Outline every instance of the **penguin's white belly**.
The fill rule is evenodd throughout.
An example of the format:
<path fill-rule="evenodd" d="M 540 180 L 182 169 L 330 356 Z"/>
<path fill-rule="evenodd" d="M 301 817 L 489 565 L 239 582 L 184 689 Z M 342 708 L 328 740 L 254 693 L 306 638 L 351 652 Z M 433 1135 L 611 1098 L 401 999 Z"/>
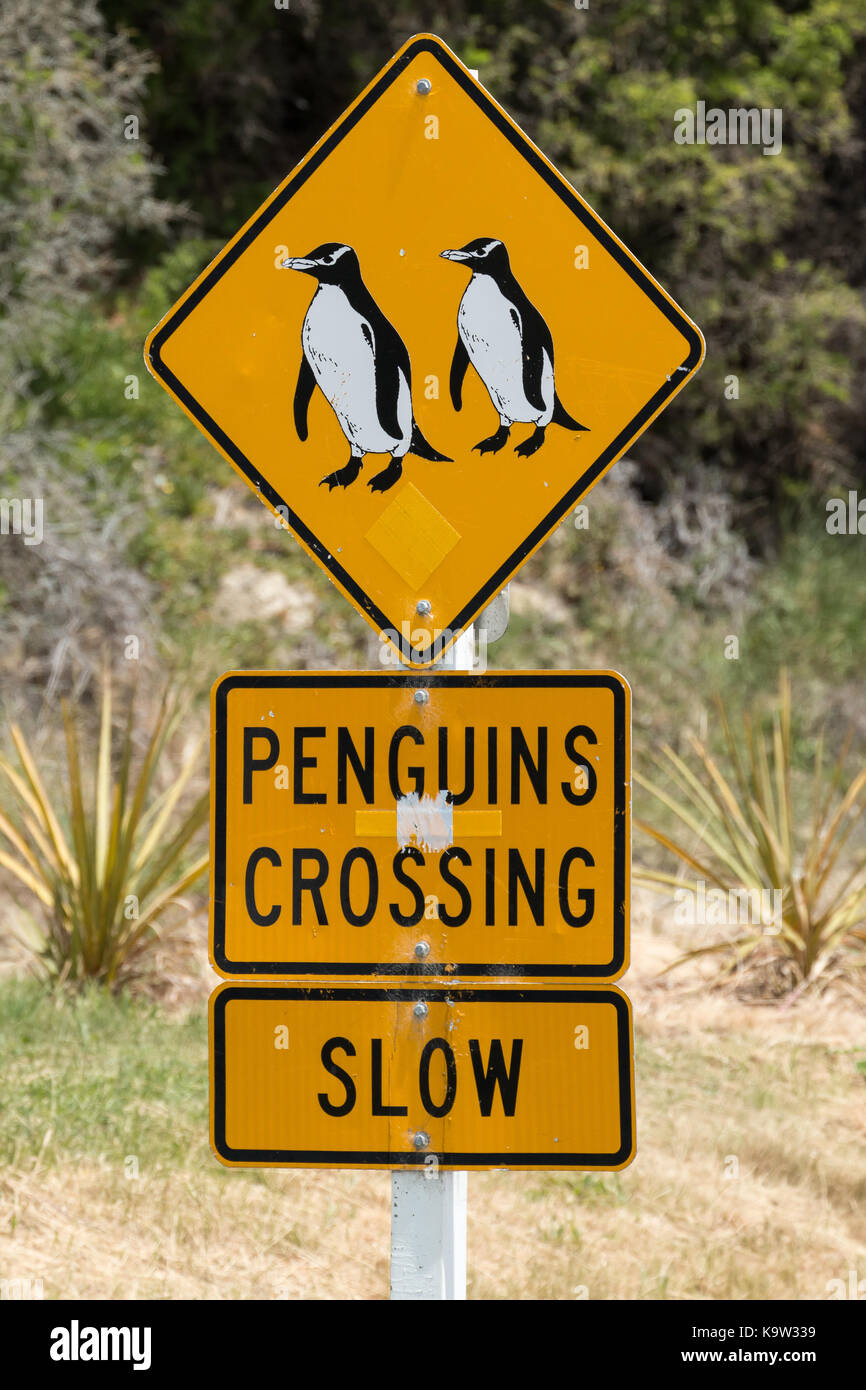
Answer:
<path fill-rule="evenodd" d="M 544 351 L 540 384 L 545 410 L 541 410 L 527 400 L 523 382 L 523 343 L 521 333 L 512 316 L 510 304 L 490 276 L 474 275 L 462 298 L 458 312 L 458 330 L 470 359 L 501 416 L 509 422 L 549 422 L 554 405 L 554 375 L 548 356 Z"/>
<path fill-rule="evenodd" d="M 366 320 L 354 310 L 341 289 L 335 286 L 321 285 L 310 304 L 302 329 L 302 346 L 318 386 L 332 407 L 354 454 L 396 452 L 399 456 L 407 451 L 412 431 L 412 411 L 409 387 L 402 372 L 398 373 L 399 387 L 396 413 L 401 435 L 396 436 L 385 431 L 379 421 L 376 400 L 375 358 L 371 347 L 372 331 Z"/>

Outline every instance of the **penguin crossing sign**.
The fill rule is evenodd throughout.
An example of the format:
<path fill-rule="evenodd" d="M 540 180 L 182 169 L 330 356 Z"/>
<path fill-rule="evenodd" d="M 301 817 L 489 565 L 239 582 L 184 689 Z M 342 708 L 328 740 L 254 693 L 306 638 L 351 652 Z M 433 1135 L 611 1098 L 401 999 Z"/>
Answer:
<path fill-rule="evenodd" d="M 485 674 L 246 673 L 228 673 L 215 685 L 212 700 L 212 883 L 211 960 L 225 977 L 380 976 L 468 978 L 492 976 L 611 981 L 627 968 L 630 834 L 629 687 L 611 672 L 506 672 Z"/>
<path fill-rule="evenodd" d="M 439 39 L 422 35 L 410 40 L 198 278 L 150 335 L 144 352 L 149 369 L 389 644 L 382 652 L 421 668 L 437 660 L 596 481 L 608 470 L 700 366 L 704 348 L 699 330 Z"/>
<path fill-rule="evenodd" d="M 318 984 L 307 987 L 223 985 L 211 998 L 211 1143 L 216 1156 L 228 1166 L 419 1168 L 433 1178 L 440 1168 L 619 1169 L 635 1155 L 631 1017 L 628 999 L 617 989 L 508 987 L 454 990 L 438 983 L 422 990 Z"/>

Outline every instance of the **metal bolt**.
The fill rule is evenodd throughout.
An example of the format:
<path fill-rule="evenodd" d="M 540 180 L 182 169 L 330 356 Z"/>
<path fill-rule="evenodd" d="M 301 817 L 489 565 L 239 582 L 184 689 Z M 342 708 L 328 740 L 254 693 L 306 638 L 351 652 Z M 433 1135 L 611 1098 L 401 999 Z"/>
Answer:
<path fill-rule="evenodd" d="M 429 1147 L 430 1141 L 430 1137 L 425 1131 L 418 1131 L 415 1135 L 413 1140 L 414 1146 L 416 1150 L 421 1150 Z"/>
<path fill-rule="evenodd" d="M 430 80 L 422 77 L 417 83 L 416 89 L 419 94 L 426 95 L 432 91 L 432 84 Z"/>
<path fill-rule="evenodd" d="M 414 952 L 416 957 L 422 960 L 428 958 L 430 951 L 430 945 L 425 941 L 420 941 L 415 945 Z"/>
<path fill-rule="evenodd" d="M 418 601 L 416 608 L 416 612 L 420 615 L 429 615 L 432 611 L 432 604 L 429 600 L 423 599 Z"/>
<path fill-rule="evenodd" d="M 420 1001 L 415 1004 L 413 1009 L 413 1013 L 416 1018 L 424 1018 L 428 1016 L 429 1010 L 426 1002 Z"/>
<path fill-rule="evenodd" d="M 429 694 L 427 690 L 423 689 L 417 689 L 414 693 L 414 702 L 420 705 L 426 704 L 429 700 Z"/>

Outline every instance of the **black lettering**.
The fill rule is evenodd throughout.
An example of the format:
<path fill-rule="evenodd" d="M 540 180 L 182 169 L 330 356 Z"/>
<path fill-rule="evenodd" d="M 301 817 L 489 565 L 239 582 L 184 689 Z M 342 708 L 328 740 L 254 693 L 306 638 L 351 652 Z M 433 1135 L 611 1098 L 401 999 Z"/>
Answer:
<path fill-rule="evenodd" d="M 263 771 L 273 768 L 279 756 L 279 741 L 275 732 L 269 728 L 245 727 L 243 733 L 243 774 L 242 779 L 243 805 L 250 805 L 252 800 L 252 775 L 254 771 Z M 253 757 L 253 746 L 256 739 L 263 739 L 268 743 L 269 751 L 263 758 Z"/>
<path fill-rule="evenodd" d="M 308 757 L 304 755 L 304 741 L 309 738 L 324 738 L 327 732 L 324 726 L 303 726 L 294 728 L 294 804 L 322 804 L 326 802 L 326 793 L 311 793 L 304 790 L 303 781 L 305 769 L 317 766 L 318 759 L 314 756 Z"/>
<path fill-rule="evenodd" d="M 485 851 L 485 925 L 495 925 L 495 887 L 496 883 L 495 868 L 495 849 L 488 847 Z"/>
<path fill-rule="evenodd" d="M 447 1041 L 441 1038 L 435 1038 L 428 1041 L 422 1052 L 419 1065 L 419 1088 L 422 1103 L 428 1114 L 437 1118 L 443 1117 L 449 1113 L 455 1101 L 457 1085 L 457 1070 L 453 1051 Z M 433 1055 L 438 1049 L 444 1057 L 446 1076 L 446 1088 L 442 1104 L 438 1105 L 433 1102 L 430 1091 L 430 1065 Z"/>
<path fill-rule="evenodd" d="M 451 804 L 460 805 L 468 801 L 474 791 L 475 775 L 475 729 L 470 726 L 464 728 L 464 764 L 463 787 L 460 792 L 454 792 L 449 781 L 448 756 L 449 730 L 447 726 L 440 726 L 438 733 L 438 785 L 441 790 L 448 790 Z"/>
<path fill-rule="evenodd" d="M 328 925 L 328 920 L 322 897 L 321 890 L 328 877 L 329 867 L 327 858 L 322 851 L 312 848 L 293 849 L 292 923 L 297 926 L 302 924 L 302 894 L 307 891 L 312 895 L 318 925 Z M 311 876 L 306 876 L 302 871 L 304 860 L 312 860 L 317 866 L 316 872 Z"/>
<path fill-rule="evenodd" d="M 383 1076 L 382 1060 L 383 1042 L 381 1038 L 373 1038 L 371 1042 L 372 1086 L 372 1116 L 407 1115 L 408 1111 L 407 1106 L 383 1106 L 382 1086 Z"/>
<path fill-rule="evenodd" d="M 469 1045 L 476 1087 L 482 1116 L 490 1117 L 497 1085 L 500 1089 L 504 1114 L 512 1118 L 515 1112 L 523 1045 L 523 1039 L 513 1039 L 512 1045 L 510 1068 L 506 1071 L 502 1042 L 494 1037 L 491 1042 L 487 1065 L 483 1064 L 479 1040 L 471 1039 Z"/>
<path fill-rule="evenodd" d="M 258 910 L 255 894 L 255 875 L 258 864 L 264 859 L 274 867 L 281 867 L 282 860 L 276 850 L 266 846 L 255 849 L 249 857 L 245 875 L 245 899 L 248 916 L 257 926 L 272 926 L 279 918 L 282 906 L 274 904 L 267 913 L 262 913 Z"/>
<path fill-rule="evenodd" d="M 594 910 L 594 889 L 581 890 L 577 893 L 578 898 L 584 905 L 584 910 L 579 916 L 572 912 L 569 900 L 569 871 L 574 860 L 578 860 L 588 867 L 594 867 L 594 860 L 589 851 L 579 847 L 572 847 L 565 854 L 561 862 L 559 876 L 559 892 L 560 912 L 565 922 L 571 927 L 582 927 L 591 920 Z"/>
<path fill-rule="evenodd" d="M 389 909 L 393 919 L 399 926 L 415 926 L 423 919 L 425 908 L 425 898 L 419 884 L 407 876 L 403 864 L 408 860 L 421 867 L 425 865 L 424 855 L 416 848 L 411 846 L 396 852 L 393 862 L 394 877 L 400 885 L 409 889 L 412 894 L 414 902 L 414 910 L 408 914 L 401 913 L 396 903 L 390 903 Z"/>
<path fill-rule="evenodd" d="M 498 728 L 492 727 L 487 729 L 488 763 L 488 805 L 495 805 L 498 797 Z"/>
<path fill-rule="evenodd" d="M 342 864 L 340 876 L 340 902 L 342 912 L 349 924 L 356 926 L 366 926 L 374 915 L 378 901 L 378 870 L 374 856 L 367 848 L 357 847 L 347 852 Z M 366 907 L 358 914 L 353 910 L 350 898 L 350 878 L 352 865 L 359 860 L 366 865 L 368 880 Z"/>
<path fill-rule="evenodd" d="M 537 731 L 537 758 L 533 761 L 525 735 L 521 728 L 511 728 L 511 762 L 510 771 L 511 793 L 511 804 L 520 805 L 520 774 L 521 764 L 527 773 L 539 804 L 547 804 L 547 765 L 548 731 L 546 727 L 539 727 Z"/>
<path fill-rule="evenodd" d="M 450 914 L 440 900 L 438 907 L 438 916 L 445 925 L 457 927 L 464 924 L 469 916 L 471 908 L 471 897 L 468 889 L 464 883 L 452 875 L 450 867 L 454 859 L 465 866 L 471 866 L 471 855 L 460 846 L 451 846 L 443 852 L 440 863 L 440 875 L 447 885 L 456 889 L 461 899 L 461 906 L 458 912 Z"/>
<path fill-rule="evenodd" d="M 544 925 L 544 868 L 545 852 L 543 848 L 538 848 L 534 851 L 535 859 L 535 878 L 532 882 L 519 850 L 515 848 L 509 848 L 508 855 L 508 926 L 517 926 L 517 887 L 519 883 L 536 924 Z"/>
<path fill-rule="evenodd" d="M 366 804 L 372 804 L 375 798 L 374 777 L 374 730 L 371 726 L 364 729 L 364 755 L 362 760 L 347 728 L 341 725 L 337 731 L 337 804 L 345 805 L 347 801 L 348 768 L 350 763 L 357 784 L 364 797 Z"/>
<path fill-rule="evenodd" d="M 321 1107 L 329 1116 L 340 1117 L 346 1115 L 353 1109 L 357 1093 L 353 1079 L 345 1070 L 334 1062 L 332 1054 L 337 1048 L 341 1049 L 349 1056 L 356 1056 L 356 1050 L 349 1040 L 343 1037 L 333 1037 L 322 1046 L 321 1059 L 326 1071 L 338 1079 L 345 1088 L 345 1099 L 339 1104 L 334 1104 L 325 1093 L 318 1093 L 318 1100 Z"/>
<path fill-rule="evenodd" d="M 586 772 L 587 780 L 586 790 L 578 792 L 571 781 L 561 783 L 563 797 L 573 805 L 585 805 L 594 797 L 597 787 L 597 776 L 594 768 L 586 756 L 577 749 L 576 743 L 579 738 L 594 746 L 597 745 L 597 738 L 593 730 L 588 726 L 579 725 L 569 730 L 565 737 L 564 745 L 568 759 Z"/>
<path fill-rule="evenodd" d="M 400 745 L 406 738 L 418 745 L 423 745 L 424 739 L 420 730 L 413 726 L 404 725 L 397 729 L 392 737 L 389 750 L 389 781 L 391 792 L 395 799 L 399 799 L 405 794 L 400 783 L 398 764 Z M 407 768 L 407 774 L 413 781 L 413 789 L 420 797 L 424 790 L 424 768 L 416 767 Z"/>

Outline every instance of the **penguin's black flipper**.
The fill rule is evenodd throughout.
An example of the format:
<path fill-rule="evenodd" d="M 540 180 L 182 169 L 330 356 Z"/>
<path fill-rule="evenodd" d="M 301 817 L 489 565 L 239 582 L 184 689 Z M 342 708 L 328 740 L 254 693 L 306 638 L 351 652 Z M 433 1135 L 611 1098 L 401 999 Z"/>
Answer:
<path fill-rule="evenodd" d="M 436 451 L 423 435 L 413 416 L 411 439 L 407 453 L 408 452 L 431 461 L 452 462 L 450 458 Z"/>
<path fill-rule="evenodd" d="M 368 321 L 362 324 L 362 331 L 373 355 L 377 418 L 383 430 L 395 439 L 399 439 L 401 435 L 398 413 L 401 377 L 405 378 L 406 385 L 411 391 L 411 369 L 408 352 L 399 335 L 371 300 L 366 315 Z"/>
<path fill-rule="evenodd" d="M 541 387 L 541 382 L 543 361 L 541 352 L 536 350 L 529 352 L 524 349 L 523 364 L 523 383 L 524 393 L 528 402 L 536 409 L 540 411 L 544 411 L 544 402 Z"/>
<path fill-rule="evenodd" d="M 380 425 L 386 434 L 396 439 L 400 438 L 401 432 L 398 416 L 398 405 L 401 373 L 395 358 L 389 356 L 384 361 L 377 355 L 375 366 L 376 412 Z"/>
<path fill-rule="evenodd" d="M 544 364 L 544 354 L 548 357 L 551 369 L 554 361 L 552 337 L 545 321 L 539 311 L 523 296 L 522 314 L 518 315 L 516 309 L 512 307 L 511 313 L 522 339 L 523 349 L 523 388 L 527 401 L 537 410 L 544 411 L 545 405 L 542 389 L 542 376 Z"/>
<path fill-rule="evenodd" d="M 557 394 L 555 395 L 554 402 L 554 408 L 551 422 L 576 431 L 585 431 L 589 428 L 580 424 L 569 415 L 563 406 Z"/>
<path fill-rule="evenodd" d="M 307 414 L 309 402 L 316 384 L 315 376 L 304 354 L 302 357 L 294 398 L 294 419 L 296 431 L 300 440 L 305 442 L 308 436 L 307 419 Z"/>
<path fill-rule="evenodd" d="M 453 407 L 455 411 L 460 412 L 462 405 L 462 386 L 466 371 L 469 365 L 469 357 L 465 345 L 459 335 L 453 356 L 450 373 L 450 393 Z"/>

